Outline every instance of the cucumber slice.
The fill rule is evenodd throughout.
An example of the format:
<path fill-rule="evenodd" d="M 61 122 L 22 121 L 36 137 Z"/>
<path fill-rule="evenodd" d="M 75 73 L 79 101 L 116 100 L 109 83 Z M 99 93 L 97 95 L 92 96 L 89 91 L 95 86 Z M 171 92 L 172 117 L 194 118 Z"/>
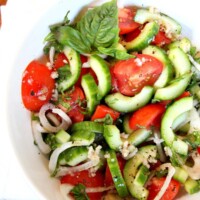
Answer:
<path fill-rule="evenodd" d="M 138 175 L 138 171 L 143 163 L 144 159 L 147 159 L 148 157 L 152 157 L 157 154 L 157 150 L 156 146 L 152 145 L 148 145 L 148 146 L 141 147 L 136 155 L 127 161 L 124 168 L 124 178 L 127 186 L 130 193 L 134 198 L 139 199 L 146 200 L 148 196 L 149 192 L 144 186 L 145 181 L 144 180 L 144 179 L 137 181 L 139 179 L 135 179 L 136 175 L 137 173 Z M 141 169 L 140 174 L 142 171 Z M 142 184 L 143 182 L 143 186 Z"/>
<path fill-rule="evenodd" d="M 150 45 L 141 52 L 144 54 L 150 55 L 160 60 L 163 64 L 163 70 L 160 76 L 154 84 L 154 87 L 157 88 L 161 88 L 165 86 L 172 80 L 173 76 L 174 70 L 172 66 L 171 62 L 168 57 L 166 52 L 161 48 L 156 46 Z"/>
<path fill-rule="evenodd" d="M 188 177 L 188 174 L 186 170 L 180 167 L 175 167 L 175 173 L 173 177 L 173 178 L 181 183 L 185 183 Z"/>
<path fill-rule="evenodd" d="M 172 129 L 173 122 L 174 122 L 176 118 L 185 112 L 186 112 L 192 109 L 193 107 L 193 98 L 191 97 L 185 97 L 175 102 L 167 108 L 166 112 L 165 112 L 161 122 L 161 136 L 163 140 L 164 140 L 166 145 L 171 147 L 176 138 L 176 137 Z"/>
<path fill-rule="evenodd" d="M 75 132 L 83 130 L 83 131 L 87 131 L 97 133 L 102 133 L 103 135 L 104 129 L 102 125 L 102 124 L 96 122 L 90 121 L 82 121 L 84 122 L 79 122 L 72 125 L 71 130 L 71 132 Z"/>
<path fill-rule="evenodd" d="M 147 22 L 153 21 L 157 21 L 160 24 L 169 32 L 172 34 L 180 34 L 182 28 L 180 24 L 172 18 L 162 13 L 153 13 L 146 9 L 138 9 L 134 18 L 134 21 L 139 22 L 137 23 L 143 24 Z"/>
<path fill-rule="evenodd" d="M 186 53 L 190 52 L 191 48 L 192 45 L 190 40 L 187 38 L 183 38 L 179 41 L 176 41 L 171 43 L 168 45 L 168 49 L 176 48 L 179 47 L 180 48 Z"/>
<path fill-rule="evenodd" d="M 86 160 L 88 156 L 88 151 L 87 147 L 81 146 L 79 147 L 73 147 L 69 149 L 68 149 L 61 153 L 59 157 L 58 162 L 61 165 L 66 165 L 75 166 Z"/>
<path fill-rule="evenodd" d="M 197 181 L 190 178 L 188 178 L 185 183 L 184 185 L 185 189 L 189 194 L 193 194 L 196 193 L 200 191 L 200 187 L 198 182 Z"/>
<path fill-rule="evenodd" d="M 108 166 L 110 170 L 112 178 L 113 178 L 113 181 L 116 189 L 120 197 L 124 197 L 128 196 L 128 190 L 126 186 L 126 184 L 124 180 L 121 172 L 119 166 L 117 159 L 116 154 L 114 150 L 109 150 L 108 152 L 110 156 L 107 159 Z"/>
<path fill-rule="evenodd" d="M 172 100 L 178 97 L 184 92 L 188 85 L 191 79 L 192 75 L 191 72 L 190 74 L 186 74 L 174 80 L 167 86 L 166 87 L 157 89 L 156 94 L 155 92 L 154 99 L 155 101 L 166 100 Z"/>
<path fill-rule="evenodd" d="M 95 109 L 99 102 L 99 100 L 97 98 L 98 92 L 98 88 L 96 83 L 94 79 L 91 75 L 87 74 L 83 76 L 81 81 L 81 85 L 85 94 L 87 102 L 87 110 L 90 117 L 93 113 Z"/>
<path fill-rule="evenodd" d="M 176 131 L 177 130 L 179 129 L 179 126 L 180 128 L 183 124 L 184 126 L 184 124 L 188 118 L 189 116 L 189 112 L 185 112 L 183 113 L 177 117 L 173 123 L 172 128 L 172 129 Z"/>
<path fill-rule="evenodd" d="M 100 57 L 96 55 L 92 55 L 89 60 L 91 68 L 92 68 L 96 75 L 98 80 L 98 98 L 99 100 L 103 98 L 111 89 L 111 77 L 109 68 L 106 62 Z"/>
<path fill-rule="evenodd" d="M 68 59 L 70 63 L 70 68 L 71 76 L 64 80 L 58 84 L 58 90 L 62 92 L 68 89 L 74 85 L 77 82 L 80 75 L 81 69 L 81 63 L 80 56 L 76 51 L 69 47 L 65 46 L 64 50 L 63 51 L 66 56 Z"/>
<path fill-rule="evenodd" d="M 149 174 L 150 176 L 150 172 L 149 170 L 146 166 L 142 165 L 139 167 L 138 173 L 137 171 L 134 182 L 135 185 L 143 186 L 146 182 L 148 179 Z"/>
<path fill-rule="evenodd" d="M 150 101 L 153 94 L 154 90 L 153 88 L 149 86 L 145 86 L 141 91 L 141 92 L 132 97 L 125 96 L 120 93 L 116 93 L 108 95 L 105 97 L 105 101 L 108 106 L 117 111 L 126 113 L 134 111 L 145 105 Z"/>
<path fill-rule="evenodd" d="M 57 142 L 61 144 L 65 143 L 69 141 L 71 136 L 64 130 L 62 128 L 61 130 L 57 132 L 55 136 L 56 142 Z"/>
<path fill-rule="evenodd" d="M 73 132 L 71 136 L 71 140 L 74 141 L 79 141 L 84 142 L 85 145 L 89 145 L 93 143 L 95 140 L 95 133 L 93 132 L 82 130 L 74 132 Z"/>
<path fill-rule="evenodd" d="M 175 69 L 176 78 L 188 73 L 191 72 L 191 66 L 190 61 L 188 56 L 181 48 L 177 47 L 175 48 L 173 48 L 168 51 L 168 56 L 172 63 Z"/>
<path fill-rule="evenodd" d="M 130 134 L 134 131 L 130 128 L 129 122 L 131 114 L 130 116 L 130 114 L 126 114 L 123 119 L 123 130 L 126 134 Z"/>
<path fill-rule="evenodd" d="M 133 146 L 137 146 L 139 145 L 145 141 L 151 136 L 152 132 L 153 131 L 149 130 L 141 128 L 142 129 L 139 129 L 131 133 L 128 138 L 129 143 L 135 145 Z"/>
<path fill-rule="evenodd" d="M 110 148 L 116 151 L 118 151 L 121 145 L 122 145 L 122 141 L 120 137 L 120 130 L 114 125 L 104 125 L 104 134 L 103 134 L 106 141 Z"/>
<path fill-rule="evenodd" d="M 148 46 L 151 42 L 157 33 L 158 33 L 159 29 L 159 25 L 155 22 L 151 22 L 147 23 L 141 33 L 133 40 L 129 42 L 123 42 L 124 47 L 129 51 L 140 51 Z"/>
<path fill-rule="evenodd" d="M 190 89 L 191 94 L 194 96 L 196 97 L 194 98 L 197 98 L 200 102 L 200 86 L 198 84 L 194 84 L 196 85 L 193 85 Z"/>
<path fill-rule="evenodd" d="M 181 155 L 186 156 L 188 155 L 188 144 L 185 142 L 179 139 L 175 140 L 177 141 L 173 141 L 172 146 L 173 150 L 177 153 Z"/>

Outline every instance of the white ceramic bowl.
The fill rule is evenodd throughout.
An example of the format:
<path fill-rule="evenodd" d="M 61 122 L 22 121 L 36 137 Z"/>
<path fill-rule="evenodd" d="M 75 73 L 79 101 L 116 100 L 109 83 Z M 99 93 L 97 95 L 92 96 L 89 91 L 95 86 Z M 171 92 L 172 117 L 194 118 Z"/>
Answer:
<path fill-rule="evenodd" d="M 82 1 L 78 0 L 43 0 L 42 2 L 39 0 L 17 0 L 19 1 L 8 2 L 8 10 L 3 19 L 2 37 L 6 37 L 2 39 L 1 47 L 5 47 L 7 51 L 2 51 L 1 58 L 1 62 L 6 63 L 8 68 L 9 77 L 6 100 L 7 106 L 6 105 L 7 122 L 9 129 L 10 139 L 17 157 L 25 173 L 35 189 L 36 188 L 40 195 L 40 197 L 49 200 L 58 200 L 62 199 L 59 190 L 58 180 L 50 178 L 48 170 L 47 161 L 40 153 L 39 155 L 37 148 L 33 144 L 33 139 L 30 124 L 30 113 L 24 109 L 21 100 L 20 92 L 22 73 L 27 64 L 33 59 L 36 58 L 42 54 L 43 45 L 43 40 L 48 32 L 48 25 L 61 21 L 65 15 L 66 11 L 70 10 L 70 18 L 72 19 L 81 9 L 84 6 L 93 1 L 87 0 Z M 122 0 L 125 5 L 153 6 L 157 8 L 161 11 L 173 17 L 180 22 L 183 28 L 183 34 L 189 37 L 196 46 L 200 47 L 200 42 L 199 38 L 200 32 L 199 22 L 200 14 L 196 0 L 184 1 L 178 0 L 174 1 L 164 0 L 142 0 L 138 1 L 130 0 Z M 179 199 L 195 200 L 200 199 L 200 193 L 192 196 L 183 196 Z"/>

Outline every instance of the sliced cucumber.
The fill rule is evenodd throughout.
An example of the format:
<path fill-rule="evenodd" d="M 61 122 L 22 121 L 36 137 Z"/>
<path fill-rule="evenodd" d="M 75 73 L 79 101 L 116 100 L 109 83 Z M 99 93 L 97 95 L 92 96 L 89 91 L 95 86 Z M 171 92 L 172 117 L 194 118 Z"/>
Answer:
<path fill-rule="evenodd" d="M 106 62 L 100 57 L 96 55 L 92 55 L 89 60 L 91 68 L 92 68 L 96 75 L 98 80 L 98 98 L 101 99 L 110 91 L 111 87 L 111 77 L 109 68 Z"/>
<path fill-rule="evenodd" d="M 180 128 L 183 124 L 184 126 L 184 124 L 188 118 L 189 116 L 189 112 L 185 112 L 183 113 L 177 117 L 173 123 L 172 128 L 172 129 L 176 131 L 177 130 L 179 129 L 179 126 Z"/>
<path fill-rule="evenodd" d="M 91 75 L 87 74 L 83 76 L 81 81 L 81 85 L 84 91 L 86 97 L 87 103 L 87 109 L 89 116 L 92 115 L 95 109 L 99 102 L 99 100 L 97 98 L 98 92 L 98 88 L 96 83 L 94 79 Z"/>
<path fill-rule="evenodd" d="M 184 37 L 186 38 L 182 38 L 181 40 L 170 43 L 168 46 L 169 49 L 175 48 L 179 47 L 180 48 L 186 53 L 190 52 L 191 46 L 192 46 L 191 42 L 188 38 Z"/>
<path fill-rule="evenodd" d="M 73 141 L 77 141 L 84 142 L 85 145 L 89 145 L 93 143 L 95 140 L 95 133 L 93 132 L 82 130 L 74 132 L 73 132 L 71 136 L 71 140 Z"/>
<path fill-rule="evenodd" d="M 168 56 L 172 63 L 175 69 L 176 78 L 188 73 L 191 72 L 191 66 L 190 61 L 188 56 L 181 48 L 177 47 L 173 48 L 168 51 Z"/>
<path fill-rule="evenodd" d="M 130 116 L 130 114 L 126 114 L 123 119 L 123 130 L 126 134 L 130 134 L 134 131 L 130 128 L 129 122 L 131 114 Z"/>
<path fill-rule="evenodd" d="M 148 168 L 146 167 L 147 166 L 141 165 L 139 168 L 138 172 L 137 172 L 135 177 L 134 184 L 137 185 L 143 186 L 146 182 L 147 181 L 150 174 L 150 172 Z"/>
<path fill-rule="evenodd" d="M 114 150 L 109 150 L 108 152 L 110 156 L 107 159 L 108 166 L 110 170 L 112 178 L 113 178 L 113 181 L 116 189 L 120 197 L 126 197 L 128 194 L 128 192 L 126 184 L 124 180 L 121 172 L 120 169 L 117 159 L 116 154 Z"/>
<path fill-rule="evenodd" d="M 139 51 L 147 47 L 151 42 L 157 33 L 158 33 L 159 29 L 159 25 L 155 22 L 149 22 L 151 23 L 147 23 L 141 33 L 133 40 L 129 42 L 123 42 L 124 47 L 129 51 Z"/>
<path fill-rule="evenodd" d="M 184 92 L 188 85 L 191 79 L 192 74 L 191 73 L 189 74 L 185 74 L 182 76 L 178 78 L 177 78 L 167 86 L 166 87 L 157 89 L 157 90 L 154 96 L 154 100 L 159 100 L 157 101 L 164 100 L 172 100 L 178 97 Z"/>
<path fill-rule="evenodd" d="M 142 200 L 146 200 L 148 197 L 149 191 L 144 187 L 144 183 L 145 183 L 144 179 L 135 179 L 137 178 L 136 175 L 138 174 L 138 170 L 139 170 L 144 161 L 144 159 L 146 159 L 149 157 L 154 157 L 154 155 L 156 155 L 157 150 L 156 146 L 152 145 L 148 145 L 140 148 L 137 154 L 126 162 L 123 172 L 124 172 L 124 178 L 127 186 L 130 193 L 134 198 Z M 140 172 L 140 176 L 141 178 L 142 169 Z M 146 175 L 146 170 L 144 170 L 145 172 Z M 143 182 L 143 186 L 142 184 Z"/>
<path fill-rule="evenodd" d="M 62 129 L 56 133 L 55 136 L 56 142 L 57 142 L 61 144 L 65 143 L 69 141 L 71 136 L 64 130 Z"/>
<path fill-rule="evenodd" d="M 186 179 L 187 181 L 188 175 L 188 174 L 186 170 L 180 167 L 175 167 L 175 173 L 173 177 L 173 178 L 181 183 L 185 183 Z"/>
<path fill-rule="evenodd" d="M 129 143 L 135 145 L 133 146 L 137 146 L 139 145 L 145 141 L 151 136 L 152 132 L 153 131 L 149 130 L 141 128 L 142 129 L 138 129 L 130 134 L 128 138 Z"/>
<path fill-rule="evenodd" d="M 195 96 L 194 97 L 198 99 L 200 102 L 200 86 L 198 84 L 194 84 L 190 89 L 191 94 Z"/>
<path fill-rule="evenodd" d="M 200 187 L 198 182 L 197 181 L 190 178 L 188 178 L 185 183 L 184 185 L 185 189 L 189 194 L 193 194 L 196 193 L 200 191 Z"/>
<path fill-rule="evenodd" d="M 121 145 L 122 145 L 122 141 L 120 137 L 120 130 L 116 127 L 118 126 L 112 125 L 105 125 L 104 128 L 104 134 L 103 134 L 106 141 L 110 148 L 116 151 L 118 151 Z"/>
<path fill-rule="evenodd" d="M 172 105 L 168 107 L 162 119 L 161 124 L 161 136 L 164 141 L 166 145 L 172 147 L 173 143 L 176 139 L 176 136 L 172 129 L 173 122 L 174 122 L 176 118 L 185 112 L 186 112 L 192 109 L 193 107 L 193 98 L 191 97 L 186 97 L 179 100 L 175 101 Z"/>
<path fill-rule="evenodd" d="M 80 75 L 81 69 L 81 63 L 80 56 L 76 51 L 69 47 L 65 46 L 64 50 L 63 51 L 66 56 L 68 59 L 70 63 L 70 69 L 71 75 L 64 80 L 58 84 L 58 90 L 62 92 L 68 89 L 74 85 L 77 82 Z"/>
<path fill-rule="evenodd" d="M 172 18 L 162 13 L 153 13 L 146 9 L 138 9 L 134 18 L 134 21 L 139 22 L 137 23 L 143 24 L 147 22 L 153 21 L 157 21 L 160 24 L 167 30 L 171 32 L 169 33 L 176 34 L 180 34 L 182 29 L 180 24 Z"/>
<path fill-rule="evenodd" d="M 117 111 L 126 113 L 134 111 L 145 105 L 150 101 L 152 96 L 154 92 L 154 90 L 153 88 L 149 86 L 145 86 L 141 91 L 141 92 L 132 97 L 125 96 L 120 93 L 116 93 L 108 95 L 105 97 L 105 101 L 108 106 Z"/>
<path fill-rule="evenodd" d="M 71 132 L 83 131 L 87 131 L 97 133 L 102 133 L 103 135 L 104 129 L 101 123 L 90 121 L 82 121 L 84 122 L 79 122 L 72 125 L 71 130 Z"/>
<path fill-rule="evenodd" d="M 168 57 L 166 52 L 161 48 L 157 46 L 150 45 L 141 52 L 144 54 L 150 55 L 160 60 L 163 64 L 163 70 L 160 76 L 154 84 L 154 87 L 157 88 L 161 88 L 165 86 L 172 80 L 173 76 L 174 70 L 172 66 L 171 62 Z"/>
<path fill-rule="evenodd" d="M 59 157 L 58 162 L 61 165 L 66 165 L 75 166 L 82 162 L 86 160 L 88 156 L 88 151 L 87 147 L 81 146 L 79 147 L 73 147 L 68 149 L 61 153 Z"/>
<path fill-rule="evenodd" d="M 188 148 L 189 148 L 187 143 L 177 138 L 174 142 L 173 140 L 172 146 L 173 150 L 177 153 L 181 155 L 186 156 L 188 155 Z"/>

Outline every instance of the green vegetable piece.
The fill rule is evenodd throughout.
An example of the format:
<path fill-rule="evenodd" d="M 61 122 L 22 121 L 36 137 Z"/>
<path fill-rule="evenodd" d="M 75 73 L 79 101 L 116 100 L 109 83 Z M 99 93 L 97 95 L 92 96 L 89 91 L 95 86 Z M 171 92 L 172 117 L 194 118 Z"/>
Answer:
<path fill-rule="evenodd" d="M 71 191 L 71 192 L 73 195 L 75 199 L 76 200 L 90 200 L 86 192 L 86 187 L 82 184 L 76 184 L 78 185 L 74 186 L 72 190 Z"/>
<path fill-rule="evenodd" d="M 65 47 L 64 50 L 64 52 L 70 63 L 70 70 L 71 76 L 67 78 L 61 82 L 59 82 L 58 86 L 58 90 L 62 92 L 68 89 L 74 85 L 78 79 L 80 75 L 81 70 L 81 66 L 80 55 L 74 50 L 69 47 Z"/>
<path fill-rule="evenodd" d="M 200 187 L 198 181 L 194 180 L 190 178 L 188 178 L 185 183 L 184 185 L 185 189 L 189 194 L 193 194 L 196 193 L 200 191 Z"/>
<path fill-rule="evenodd" d="M 116 189 L 120 197 L 126 197 L 128 194 L 128 192 L 125 181 L 124 180 L 121 172 L 119 166 L 117 159 L 116 154 L 114 150 L 109 150 L 108 152 L 110 156 L 107 159 L 108 166 L 110 170 L 112 178 L 113 178 L 113 181 Z"/>
<path fill-rule="evenodd" d="M 144 142 L 151 136 L 152 132 L 151 130 L 147 130 L 147 129 L 142 128 L 140 129 L 139 129 L 131 133 L 128 138 L 129 143 L 135 146 L 137 146 Z"/>
<path fill-rule="evenodd" d="M 155 22 L 150 22 L 146 24 L 142 32 L 136 38 L 129 42 L 123 42 L 124 47 L 129 51 L 140 51 L 147 47 L 151 42 L 157 33 L 158 33 L 159 29 L 159 25 Z"/>
<path fill-rule="evenodd" d="M 174 70 L 170 60 L 169 59 L 166 52 L 161 48 L 157 46 L 149 45 L 149 46 L 145 48 L 142 52 L 143 54 L 147 54 L 152 56 L 156 58 L 161 61 L 163 65 L 163 69 L 161 74 L 157 80 L 154 84 L 154 87 L 157 88 L 161 88 L 165 86 L 172 80 L 173 76 L 173 74 Z"/>
<path fill-rule="evenodd" d="M 104 134 L 103 134 L 105 139 L 108 144 L 110 148 L 116 151 L 119 150 L 120 146 L 122 145 L 122 141 L 120 137 L 120 130 L 116 127 L 118 126 L 112 125 L 104 125 Z"/>
<path fill-rule="evenodd" d="M 57 142 L 61 144 L 65 143 L 69 141 L 71 136 L 64 130 L 62 128 L 58 133 L 57 131 L 55 138 Z"/>
<path fill-rule="evenodd" d="M 74 132 L 73 132 L 71 136 L 71 140 L 73 141 L 77 141 L 84 142 L 85 145 L 89 145 L 93 143 L 95 139 L 95 133 L 93 132 L 82 130 Z"/>
<path fill-rule="evenodd" d="M 92 68 L 96 75 L 98 80 L 98 99 L 101 100 L 111 89 L 111 79 L 110 70 L 107 64 L 102 58 L 97 55 L 92 55 L 89 60 L 91 68 Z"/>
<path fill-rule="evenodd" d="M 118 24 L 118 11 L 117 4 L 116 0 L 111 1 L 103 4 L 92 9 L 87 11 L 85 14 L 77 24 L 77 28 L 81 34 L 87 42 L 92 48 L 104 47 L 106 48 L 118 43 L 119 38 L 118 35 L 119 31 Z"/>
<path fill-rule="evenodd" d="M 150 101 L 153 94 L 154 90 L 153 88 L 149 86 L 145 86 L 141 91 L 141 92 L 132 97 L 130 97 L 123 95 L 120 93 L 118 93 L 110 94 L 105 97 L 105 101 L 108 106 L 117 111 L 126 113 L 134 111 L 140 108 L 145 105 Z"/>
<path fill-rule="evenodd" d="M 87 147 L 83 146 L 79 146 L 77 147 L 73 147 L 66 150 L 59 155 L 58 163 L 61 165 L 66 165 L 66 164 L 71 166 L 75 166 L 86 160 L 88 157 L 88 151 Z"/>
<path fill-rule="evenodd" d="M 96 107 L 99 103 L 98 96 L 98 87 L 94 79 L 90 74 L 87 74 L 83 76 L 81 81 L 81 85 L 84 91 L 86 97 L 87 103 L 87 111 L 89 116 L 91 116 L 93 113 Z"/>
<path fill-rule="evenodd" d="M 173 178 L 181 183 L 185 183 L 188 177 L 188 174 L 186 170 L 181 167 L 175 167 L 175 173 L 173 177 Z"/>

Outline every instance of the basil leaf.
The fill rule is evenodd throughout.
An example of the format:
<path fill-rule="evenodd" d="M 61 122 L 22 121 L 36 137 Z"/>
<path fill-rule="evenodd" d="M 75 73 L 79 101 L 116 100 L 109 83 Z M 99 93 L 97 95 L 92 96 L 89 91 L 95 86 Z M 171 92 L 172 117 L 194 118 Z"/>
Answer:
<path fill-rule="evenodd" d="M 109 48 L 99 47 L 98 49 L 100 53 L 111 56 L 112 57 L 114 57 L 119 60 L 126 60 L 130 58 L 134 58 L 134 56 L 130 54 L 129 54 L 124 50 L 120 50 L 116 48 Z"/>
<path fill-rule="evenodd" d="M 118 36 L 119 32 L 118 23 L 118 11 L 117 4 L 116 0 L 112 0 L 111 2 L 105 3 L 101 6 L 93 8 L 93 9 L 88 11 L 77 24 L 77 28 L 89 43 L 92 48 L 104 47 L 108 47 L 118 43 L 119 38 Z"/>
<path fill-rule="evenodd" d="M 81 33 L 77 30 L 69 26 L 62 26 L 58 28 L 54 31 L 54 34 L 57 41 L 63 45 L 64 45 L 68 46 L 81 53 L 89 53 L 91 51 L 90 46 L 87 45 L 82 38 L 82 37 Z"/>

